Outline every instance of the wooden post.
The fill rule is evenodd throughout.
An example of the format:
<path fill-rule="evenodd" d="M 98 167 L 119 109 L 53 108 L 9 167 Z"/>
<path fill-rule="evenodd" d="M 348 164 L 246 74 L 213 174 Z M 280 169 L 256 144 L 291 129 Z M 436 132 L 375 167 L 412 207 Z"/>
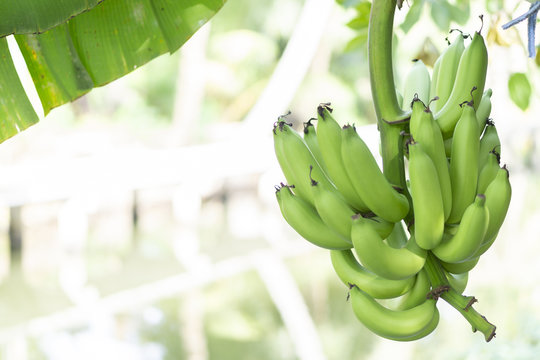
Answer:
<path fill-rule="evenodd" d="M 10 270 L 20 269 L 22 257 L 22 248 L 23 244 L 22 235 L 22 218 L 21 214 L 22 206 L 14 206 L 10 208 L 9 231 L 9 241 L 10 263 Z"/>

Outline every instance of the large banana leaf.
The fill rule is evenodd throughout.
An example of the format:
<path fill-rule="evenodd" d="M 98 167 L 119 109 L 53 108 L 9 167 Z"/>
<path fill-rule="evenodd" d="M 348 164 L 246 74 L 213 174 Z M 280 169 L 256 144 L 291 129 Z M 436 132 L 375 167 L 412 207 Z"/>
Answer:
<path fill-rule="evenodd" d="M 45 113 L 46 114 L 53 108 L 76 99 L 89 91 L 94 87 L 106 84 L 130 72 L 163 53 L 175 51 L 181 46 L 222 7 L 226 0 L 107 0 L 96 5 L 89 11 L 84 12 L 62 24 L 40 34 L 20 34 L 15 36 L 35 85 Z M 18 120 L 13 115 L 13 110 L 7 110 L 0 107 L 0 119 L 2 126 L 12 127 Z M 0 88 L 16 86 L 14 82 L 16 75 L 0 74 Z M 25 0 L 25 2 L 40 3 L 44 0 Z M 0 134 L 0 142 L 14 134 L 7 136 Z M 56 0 L 59 3 L 70 2 L 66 0 Z M 0 11 L 0 22 L 3 22 L 3 15 Z M 82 1 L 88 4 L 99 1 Z"/>
<path fill-rule="evenodd" d="M 60 24 L 77 15 L 92 8 L 104 0 L 2 0 L 0 3 L 0 37 L 12 34 L 40 33 Z"/>
<path fill-rule="evenodd" d="M 37 115 L 29 101 L 20 82 L 10 55 L 6 39 L 0 37 L 0 114 L 1 118 L 0 127 L 0 139 L 4 140 L 23 130 L 38 121 Z"/>

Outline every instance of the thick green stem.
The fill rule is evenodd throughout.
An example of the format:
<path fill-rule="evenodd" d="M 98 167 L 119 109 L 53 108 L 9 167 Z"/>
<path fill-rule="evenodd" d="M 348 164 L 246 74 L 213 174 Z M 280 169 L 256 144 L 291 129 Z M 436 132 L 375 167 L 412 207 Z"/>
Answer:
<path fill-rule="evenodd" d="M 488 343 L 495 335 L 496 326 L 488 322 L 486 318 L 476 311 L 472 306 L 476 300 L 473 296 L 464 296 L 455 291 L 450 285 L 439 262 L 433 254 L 429 252 L 425 267 L 432 286 L 431 295 L 436 298 L 440 297 L 461 313 L 464 318 L 471 324 L 473 332 L 480 331 L 484 336 Z"/>
<path fill-rule="evenodd" d="M 392 52 L 393 23 L 396 4 L 396 0 L 374 0 L 372 4 L 368 34 L 368 57 L 372 96 L 377 117 L 378 128 L 380 132 L 384 174 L 390 182 L 406 190 L 403 160 L 403 138 L 400 134 L 405 125 L 392 125 L 388 123 L 405 119 L 409 115 L 400 109 L 397 99 L 393 73 Z"/>
<path fill-rule="evenodd" d="M 368 33 L 368 57 L 372 94 L 376 112 L 380 125 L 384 120 L 389 121 L 396 121 L 406 117 L 406 113 L 400 109 L 397 99 L 393 73 L 392 52 L 393 23 L 396 4 L 396 0 L 374 0 L 372 3 Z"/>
<path fill-rule="evenodd" d="M 402 121 L 409 117 L 409 113 L 403 111 L 398 104 L 393 73 L 392 54 L 393 21 L 397 0 L 373 0 L 371 10 L 368 34 L 368 56 L 372 95 L 377 117 L 377 122 L 380 133 L 384 174 L 390 182 L 401 187 L 407 195 L 403 153 L 403 137 L 400 132 L 406 127 Z M 472 326 L 473 331 L 481 331 L 488 342 L 495 336 L 495 326 L 489 322 L 471 306 L 475 298 L 463 296 L 451 288 L 438 260 L 430 252 L 425 266 L 432 285 L 432 295 L 442 298 L 459 311 Z"/>

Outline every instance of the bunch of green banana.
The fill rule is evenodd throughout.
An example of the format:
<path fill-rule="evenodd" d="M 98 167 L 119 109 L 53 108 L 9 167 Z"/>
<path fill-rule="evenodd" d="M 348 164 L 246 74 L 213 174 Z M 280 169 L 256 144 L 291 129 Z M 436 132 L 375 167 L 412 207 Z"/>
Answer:
<path fill-rule="evenodd" d="M 303 137 L 281 116 L 274 125 L 273 132 L 275 152 L 287 182 L 276 187 L 276 197 L 284 219 L 299 234 L 311 243 L 329 250 L 332 264 L 337 276 L 349 289 L 353 313 L 370 330 L 385 338 L 401 341 L 417 340 L 433 332 L 439 321 L 436 290 L 427 265 L 429 259 L 435 259 L 446 282 L 460 295 L 465 290 L 469 273 L 495 240 L 508 210 L 511 194 L 508 170 L 500 165 L 501 144 L 494 124 L 490 119 L 492 90 L 483 91 L 486 74 L 487 54 L 482 36 L 476 32 L 469 45 L 465 47 L 465 37 L 460 35 L 438 59 L 431 79 L 426 67 L 421 61 L 416 61 L 405 81 L 402 107 L 412 110 L 405 134 L 408 171 L 403 186 L 389 182 L 373 155 L 353 125 L 340 126 L 329 104 L 319 104 L 316 117 L 304 124 Z"/>

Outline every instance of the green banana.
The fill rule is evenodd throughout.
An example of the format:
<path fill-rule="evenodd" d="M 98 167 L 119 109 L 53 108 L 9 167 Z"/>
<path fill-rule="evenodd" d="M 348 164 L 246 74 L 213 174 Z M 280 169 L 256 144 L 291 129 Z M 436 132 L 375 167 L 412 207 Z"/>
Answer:
<path fill-rule="evenodd" d="M 480 137 L 481 133 L 483 132 L 486 125 L 488 121 L 491 111 L 492 106 L 491 99 L 492 93 L 492 89 L 487 89 L 483 94 L 477 109 L 476 111 L 476 115 L 479 127 L 479 132 L 478 136 Z"/>
<path fill-rule="evenodd" d="M 381 218 L 376 216 L 372 217 L 368 217 L 364 216 L 364 217 L 372 226 L 382 239 L 386 239 L 390 236 L 394 229 L 394 223 L 389 222 Z"/>
<path fill-rule="evenodd" d="M 279 120 L 274 124 L 273 131 L 274 149 L 278 162 L 283 173 L 286 179 L 289 184 L 293 184 L 295 183 L 293 170 L 286 158 L 286 153 L 283 147 L 283 136 L 280 135 L 280 131 L 279 129 L 281 120 Z M 295 190 L 295 194 L 299 196 L 304 199 L 308 198 L 309 193 L 306 192 L 307 188 L 299 188 Z"/>
<path fill-rule="evenodd" d="M 487 188 L 496 176 L 500 168 L 500 158 L 499 154 L 495 151 L 491 151 L 488 155 L 488 157 L 486 162 L 481 169 L 478 179 L 477 188 L 477 194 L 484 194 Z"/>
<path fill-rule="evenodd" d="M 489 121 L 486 126 L 483 134 L 480 140 L 479 151 L 479 166 L 482 167 L 487 163 L 488 156 L 491 151 L 496 151 L 501 157 L 501 145 L 497 130 L 493 122 Z"/>
<path fill-rule="evenodd" d="M 403 342 L 415 341 L 416 340 L 421 339 L 427 336 L 433 332 L 437 327 L 440 319 L 440 315 L 438 309 L 436 309 L 434 315 L 432 319 L 426 327 L 425 327 L 419 332 L 414 335 L 406 337 L 403 337 L 395 340 Z"/>
<path fill-rule="evenodd" d="M 315 207 L 319 215 L 325 224 L 333 230 L 345 238 L 350 238 L 352 221 L 351 217 L 355 215 L 355 211 L 350 207 L 340 193 L 335 188 L 331 187 L 312 179 L 311 183 L 312 187 L 312 194 L 314 199 Z"/>
<path fill-rule="evenodd" d="M 379 276 L 365 269 L 357 260 L 351 250 L 332 250 L 330 252 L 332 265 L 336 273 L 340 279 L 345 285 L 349 286 L 353 284 L 361 288 L 372 297 L 379 299 L 388 299 L 397 297 L 406 293 L 412 288 L 415 281 L 415 277 L 399 280 L 390 280 Z"/>
<path fill-rule="evenodd" d="M 460 294 L 462 294 L 464 291 L 467 285 L 468 281 L 468 272 L 466 272 L 459 274 L 454 274 L 447 272 L 446 273 L 446 274 L 448 281 L 450 285 L 454 290 Z"/>
<path fill-rule="evenodd" d="M 313 156 L 319 164 L 324 172 L 328 175 L 328 171 L 320 150 L 319 146 L 315 127 L 311 121 L 318 120 L 313 118 L 305 122 L 303 130 L 304 134 L 304 140 L 306 144 L 311 152 Z"/>
<path fill-rule="evenodd" d="M 416 243 L 412 235 L 405 247 L 399 249 L 393 248 L 386 244 L 368 221 L 360 216 L 354 216 L 351 234 L 351 238 L 357 255 L 361 263 L 369 270 L 378 275 L 388 279 L 397 280 L 408 278 L 418 273 L 424 265 L 427 256 L 427 252 L 419 247 Z"/>
<path fill-rule="evenodd" d="M 317 109 L 318 116 L 317 133 L 317 138 L 323 159 L 327 167 L 327 173 L 336 187 L 341 193 L 351 206 L 360 212 L 365 212 L 370 210 L 355 189 L 346 171 L 341 154 L 341 134 L 342 130 L 340 126 L 331 114 L 332 110 L 328 104 L 320 104 Z"/>
<path fill-rule="evenodd" d="M 453 88 L 461 57 L 465 49 L 464 42 L 464 37 L 460 34 L 445 50 L 439 57 L 440 61 L 437 79 L 436 81 L 435 88 L 432 92 L 433 96 L 431 98 L 436 96 L 440 99 L 433 105 L 432 111 L 436 112 L 436 111 L 444 106 L 449 98 Z"/>
<path fill-rule="evenodd" d="M 449 158 L 451 157 L 451 153 L 452 141 L 453 137 L 452 139 L 451 137 L 444 140 L 444 142 L 445 154 L 447 158 Z"/>
<path fill-rule="evenodd" d="M 487 199 L 483 194 L 479 194 L 471 205 L 468 206 L 464 213 L 457 231 L 455 235 L 445 236 L 440 244 L 436 247 L 432 249 L 433 254 L 445 262 L 454 263 L 465 261 L 473 256 L 480 246 L 486 233 L 489 220 L 489 211 L 485 205 Z"/>
<path fill-rule="evenodd" d="M 403 98 L 402 103 L 404 107 L 408 109 L 415 96 L 426 103 L 430 100 L 429 99 L 431 81 L 429 72 L 423 61 L 415 58 L 413 65 L 405 77 L 403 91 Z"/>
<path fill-rule="evenodd" d="M 345 238 L 332 230 L 325 224 L 312 206 L 308 203 L 298 196 L 294 195 L 289 186 L 283 185 L 280 187 L 276 187 L 276 196 L 282 214 L 287 223 L 300 235 L 307 240 L 317 246 L 328 249 L 332 249 L 343 250 L 352 248 L 351 244 L 348 240 L 349 236 Z"/>
<path fill-rule="evenodd" d="M 436 306 L 436 300 L 432 299 L 427 299 L 421 304 L 410 309 L 398 311 L 389 309 L 383 306 L 356 285 L 350 288 L 350 295 L 353 311 L 360 322 L 370 330 L 376 334 L 382 337 L 394 340 L 409 341 L 422 333 L 425 337 L 425 332 L 433 326 L 432 321 L 438 314 L 438 310 Z"/>
<path fill-rule="evenodd" d="M 476 252 L 474 256 L 479 256 L 486 252 L 495 240 L 500 228 L 502 225 L 507 213 L 511 198 L 511 185 L 509 181 L 509 171 L 504 167 L 499 169 L 497 175 L 487 188 L 485 192 L 486 200 L 486 206 L 490 214 L 488 227 L 482 243 L 480 247 Z"/>
<path fill-rule="evenodd" d="M 411 119 L 415 118 L 416 122 L 413 129 L 411 125 L 411 134 L 415 142 L 420 143 L 422 148 L 432 161 L 436 169 L 443 202 L 444 216 L 444 220 L 448 219 L 452 206 L 452 193 L 448 162 L 446 156 L 443 137 L 438 124 L 434 119 L 430 109 L 425 107 L 421 102 L 417 101 L 413 106 L 413 112 Z M 414 116 L 417 111 L 420 111 L 420 115 Z"/>
<path fill-rule="evenodd" d="M 371 211 L 384 220 L 395 223 L 399 221 L 405 217 L 409 210 L 409 203 L 406 196 L 397 192 L 388 181 L 383 174 L 368 147 L 356 132 L 353 126 L 345 126 L 342 131 L 341 152 L 343 163 L 351 181 L 356 191 L 361 197 Z"/>
<path fill-rule="evenodd" d="M 477 256 L 463 262 L 457 263 L 447 263 L 443 261 L 439 261 L 444 269 L 448 272 L 454 274 L 461 274 L 466 273 L 473 269 L 477 264 L 479 260 L 479 256 Z"/>
<path fill-rule="evenodd" d="M 432 99 L 436 97 L 436 93 L 435 95 L 440 69 L 440 64 L 443 56 L 439 56 L 436 60 L 433 66 L 433 69 L 431 77 L 431 81 L 429 99 Z M 433 108 L 432 111 L 436 111 Z"/>
<path fill-rule="evenodd" d="M 478 126 L 474 109 L 469 102 L 463 106 L 462 114 L 455 128 L 452 145 L 450 164 L 450 174 L 452 189 L 452 209 L 450 215 L 447 220 L 448 223 L 459 223 L 464 211 L 474 199 L 476 193 L 478 173 L 478 157 L 479 149 Z"/>
<path fill-rule="evenodd" d="M 405 246 L 408 240 L 407 235 L 406 235 L 401 221 L 393 224 L 393 229 L 387 237 L 381 236 L 390 247 L 399 249 Z"/>
<path fill-rule="evenodd" d="M 423 112 L 427 109 L 424 102 L 421 101 L 418 97 L 414 97 L 410 104 L 411 110 L 412 108 L 411 115 L 409 122 L 409 129 L 410 133 L 413 137 L 418 132 L 418 128 L 421 123 L 425 122 L 428 115 Z"/>
<path fill-rule="evenodd" d="M 444 228 L 444 209 L 442 195 L 436 168 L 429 156 L 423 150 L 421 144 L 412 142 L 409 146 L 409 167 L 410 187 L 414 214 L 415 218 L 414 223 L 414 233 L 417 245 L 426 250 L 432 249 L 438 245 L 442 239 Z"/>
<path fill-rule="evenodd" d="M 456 124 L 460 117 L 461 113 L 460 104 L 470 99 L 472 93 L 473 98 L 472 102 L 475 109 L 478 107 L 484 89 L 486 77 L 488 56 L 484 40 L 480 33 L 476 32 L 473 37 L 471 42 L 463 52 L 460 59 L 454 83 L 449 97 L 445 104 L 439 109 L 435 115 L 435 119 L 439 122 L 444 138 L 448 138 L 452 136 Z M 438 86 L 444 86 L 441 83 L 441 73 L 438 80 Z"/>
<path fill-rule="evenodd" d="M 426 301 L 429 292 L 431 288 L 431 285 L 426 270 L 422 269 L 415 277 L 414 286 L 404 295 L 402 297 L 395 310 L 406 310 L 412 308 L 421 304 Z"/>
<path fill-rule="evenodd" d="M 314 204 L 313 196 L 311 192 L 311 175 L 316 178 L 319 182 L 323 183 L 329 187 L 333 186 L 300 135 L 288 124 L 284 120 L 279 120 L 274 127 L 274 140 L 276 155 L 289 185 L 294 185 L 294 192 L 313 206 Z"/>

